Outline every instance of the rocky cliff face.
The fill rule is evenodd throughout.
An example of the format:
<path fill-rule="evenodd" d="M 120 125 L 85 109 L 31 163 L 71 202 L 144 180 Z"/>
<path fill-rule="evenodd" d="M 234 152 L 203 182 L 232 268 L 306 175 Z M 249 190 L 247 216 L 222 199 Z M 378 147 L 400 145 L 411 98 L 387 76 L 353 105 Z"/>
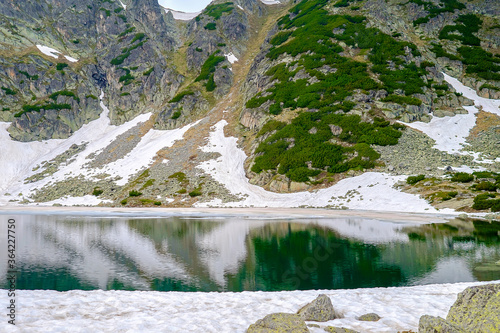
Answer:
<path fill-rule="evenodd" d="M 199 164 L 218 156 L 201 149 L 214 125 L 222 119 L 228 122 L 227 133 L 238 138 L 247 155 L 245 170 L 250 182 L 275 192 L 293 192 L 327 187 L 344 178 L 370 170 L 407 174 L 431 171 L 440 176 L 447 164 L 480 166 L 471 156 L 457 156 L 434 149 L 432 141 L 423 134 L 408 130 L 399 122 L 429 121 L 464 114 L 474 102 L 448 84 L 443 73 L 456 77 L 483 97 L 500 98 L 500 58 L 498 48 L 499 5 L 493 1 L 458 1 L 304 0 L 267 5 L 259 0 L 214 1 L 189 22 L 178 21 L 154 0 L 104 0 L 94 1 L 48 0 L 15 2 L 0 0 L 0 121 L 9 122 L 8 132 L 14 140 L 25 142 L 68 137 L 102 114 L 100 99 L 109 110 L 111 125 L 132 124 L 108 146 L 88 154 L 89 162 L 81 167 L 99 169 L 100 178 L 80 180 L 76 177 L 41 190 L 30 198 L 40 200 L 68 195 L 80 196 L 98 187 L 116 205 L 149 204 L 158 195 L 175 196 L 177 205 L 216 198 L 233 201 L 234 195 L 208 175 L 201 176 Z M 199 120 L 196 130 L 190 131 L 187 139 L 168 148 L 160 143 L 153 161 L 147 160 L 136 172 L 135 181 L 117 186 L 116 179 L 101 171 L 109 164 L 121 160 L 140 145 L 147 132 L 149 139 L 159 133 L 150 130 L 178 130 Z M 475 152 L 487 152 L 488 158 L 496 159 L 497 115 L 483 116 L 476 127 L 484 133 L 468 139 Z M 123 198 L 130 188 L 142 193 L 148 200 Z M 40 172 L 29 176 L 29 183 L 50 177 Z M 152 117 L 135 121 L 139 115 L 150 112 Z M 493 162 L 487 169 L 497 171 L 498 165 Z M 87 147 L 87 142 L 76 142 L 77 147 Z M 69 182 L 80 184 L 68 189 Z M 141 177 L 147 172 L 155 178 Z M 162 164 L 162 156 L 170 162 Z"/>

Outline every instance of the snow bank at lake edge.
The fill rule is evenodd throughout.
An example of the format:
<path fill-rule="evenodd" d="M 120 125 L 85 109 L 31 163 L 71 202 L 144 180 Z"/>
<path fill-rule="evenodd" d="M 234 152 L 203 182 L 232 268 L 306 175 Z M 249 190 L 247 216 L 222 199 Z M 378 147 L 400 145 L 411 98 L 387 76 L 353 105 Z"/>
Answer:
<path fill-rule="evenodd" d="M 425 314 L 445 317 L 450 307 L 455 301 L 458 293 L 470 286 L 483 284 L 487 282 L 476 282 L 409 287 L 337 290 L 223 293 L 180 292 L 124 291 L 82 291 L 78 290 L 66 292 L 17 290 L 17 325 L 5 327 L 5 332 L 55 332 L 68 331 L 70 327 L 72 332 L 164 332 L 167 328 L 169 332 L 244 332 L 249 325 L 271 313 L 280 312 L 294 313 L 304 305 L 310 302 L 320 294 L 325 294 L 330 297 L 335 309 L 344 315 L 344 318 L 320 324 L 321 328 L 309 328 L 314 333 L 324 332 L 322 327 L 331 326 L 351 328 L 362 333 L 393 332 L 404 330 L 417 330 L 419 317 Z M 383 318 L 377 322 L 360 322 L 355 317 L 369 312 L 375 312 Z M 3 305 L 7 300 L 7 292 L 1 292 L 0 301 Z"/>

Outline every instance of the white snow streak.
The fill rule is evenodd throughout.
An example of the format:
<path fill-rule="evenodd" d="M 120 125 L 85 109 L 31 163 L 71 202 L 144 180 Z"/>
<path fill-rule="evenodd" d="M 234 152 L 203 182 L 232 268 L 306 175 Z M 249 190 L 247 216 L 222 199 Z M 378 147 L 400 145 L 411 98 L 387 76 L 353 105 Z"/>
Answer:
<path fill-rule="evenodd" d="M 60 57 L 58 56 L 63 54 L 57 50 L 46 46 L 40 45 L 36 45 L 39 50 L 46 55 L 50 56 L 57 59 Z M 65 55 L 63 55 L 68 61 L 72 62 L 76 62 L 79 60 L 72 57 Z"/>
<path fill-rule="evenodd" d="M 121 1 L 119 0 L 120 4 L 123 8 L 124 9 L 126 10 L 127 6 Z"/>
<path fill-rule="evenodd" d="M 279 4 L 282 3 L 278 0 L 259 0 L 264 4 L 269 5 Z"/>

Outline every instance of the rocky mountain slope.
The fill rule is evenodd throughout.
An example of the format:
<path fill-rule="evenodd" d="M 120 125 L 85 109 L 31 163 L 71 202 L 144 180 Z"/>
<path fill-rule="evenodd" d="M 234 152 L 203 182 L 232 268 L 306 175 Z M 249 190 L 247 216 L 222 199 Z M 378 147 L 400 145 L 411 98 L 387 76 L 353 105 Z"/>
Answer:
<path fill-rule="evenodd" d="M 386 200 L 377 192 L 408 191 L 418 211 L 449 207 L 469 212 L 497 211 L 500 163 L 500 83 L 500 7 L 495 1 L 421 0 L 362 0 L 272 2 L 255 0 L 215 1 L 190 21 L 178 21 L 155 1 L 126 0 L 76 1 L 35 0 L 18 3 L 3 1 L 0 7 L 0 65 L 1 135 L 0 162 L 6 171 L 0 187 L 3 202 L 26 203 L 102 204 L 116 206 L 271 205 L 296 205 L 362 208 L 370 200 Z M 457 176 L 457 171 L 469 172 L 468 181 Z M 405 181 L 408 175 L 418 175 L 418 181 Z M 295 192 L 292 202 L 282 192 Z M 390 210 L 398 210 L 396 198 Z"/>

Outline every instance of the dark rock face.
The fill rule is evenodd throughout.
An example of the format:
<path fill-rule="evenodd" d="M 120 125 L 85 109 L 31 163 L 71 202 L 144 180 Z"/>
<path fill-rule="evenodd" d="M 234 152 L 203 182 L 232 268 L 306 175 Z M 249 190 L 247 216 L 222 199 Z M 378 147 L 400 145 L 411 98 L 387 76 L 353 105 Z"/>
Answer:
<path fill-rule="evenodd" d="M 172 67 L 167 54 L 172 52 L 177 44 L 176 40 L 177 32 L 174 24 L 167 16 L 156 0 L 131 1 L 125 10 L 118 1 L 43 0 L 39 1 L 5 2 L 0 7 L 1 30 L 4 34 L 1 48 L 10 50 L 6 56 L 0 55 L 0 86 L 10 89 L 0 91 L 0 98 L 3 104 L 0 119 L 13 122 L 8 132 L 16 140 L 26 141 L 68 137 L 86 123 L 98 117 L 101 111 L 98 99 L 102 90 L 105 94 L 105 102 L 110 110 L 109 116 L 113 124 L 119 124 L 147 111 L 158 109 L 175 94 L 183 79 Z M 58 50 L 61 54 L 58 59 L 42 54 L 34 44 L 47 46 Z M 79 60 L 73 63 L 63 56 L 69 56 Z"/>

